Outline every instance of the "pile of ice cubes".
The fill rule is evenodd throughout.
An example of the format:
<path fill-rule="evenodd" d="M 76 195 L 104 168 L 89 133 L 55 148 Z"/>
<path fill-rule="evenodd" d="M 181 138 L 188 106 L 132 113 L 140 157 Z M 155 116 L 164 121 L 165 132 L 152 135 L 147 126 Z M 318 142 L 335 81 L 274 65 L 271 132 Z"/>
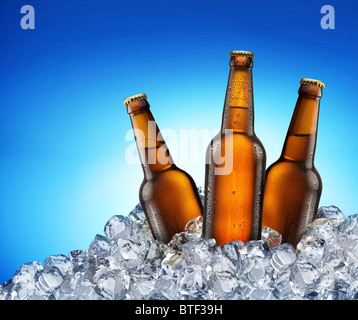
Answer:
<path fill-rule="evenodd" d="M 261 240 L 245 242 L 237 241 L 217 247 L 214 239 L 201 239 L 202 218 L 198 217 L 188 223 L 184 232 L 175 235 L 167 246 L 153 239 L 141 206 L 137 205 L 128 216 L 114 215 L 106 224 L 104 230 L 105 235 L 96 235 L 88 249 L 72 251 L 68 256 L 60 254 L 47 257 L 43 265 L 38 261 L 26 263 L 17 269 L 12 279 L 2 284 L 0 288 L 0 299 L 77 299 L 222 299 L 358 299 L 358 214 L 347 217 L 335 206 L 321 207 L 315 220 L 307 226 L 307 231 L 296 249 L 291 245 L 286 243 L 281 244 L 281 234 L 264 226 Z"/>

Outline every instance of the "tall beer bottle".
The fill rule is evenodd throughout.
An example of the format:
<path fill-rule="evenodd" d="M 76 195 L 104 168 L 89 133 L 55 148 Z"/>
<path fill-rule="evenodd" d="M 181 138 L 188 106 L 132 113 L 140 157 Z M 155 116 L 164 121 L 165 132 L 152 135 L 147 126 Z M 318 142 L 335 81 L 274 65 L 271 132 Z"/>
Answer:
<path fill-rule="evenodd" d="M 246 51 L 231 51 L 230 56 L 230 69 L 223 114 L 221 130 L 213 139 L 208 147 L 206 156 L 205 193 L 203 224 L 203 235 L 208 238 L 215 238 L 218 246 L 238 239 L 244 242 L 261 238 L 261 224 L 262 204 L 266 159 L 264 147 L 254 133 L 254 109 L 252 71 L 254 54 Z"/>
<path fill-rule="evenodd" d="M 297 245 L 305 231 L 306 225 L 314 219 L 318 207 L 322 189 L 322 184 L 320 176 L 315 167 L 314 163 L 320 102 L 322 95 L 323 82 L 316 80 L 304 78 L 300 80 L 299 96 L 296 104 L 280 158 L 267 169 L 266 178 L 263 207 L 263 226 L 267 226 L 281 233 L 283 242 L 290 243 L 295 246 Z"/>
<path fill-rule="evenodd" d="M 127 111 L 130 117 L 141 162 L 144 174 L 144 179 L 140 187 L 139 196 L 141 205 L 149 223 L 152 232 L 155 239 L 164 243 L 168 243 L 174 234 L 183 231 L 186 224 L 189 220 L 202 215 L 202 206 L 198 191 L 192 177 L 175 165 L 164 140 L 149 108 L 150 106 L 144 93 L 127 98 L 124 103 L 127 107 Z"/>

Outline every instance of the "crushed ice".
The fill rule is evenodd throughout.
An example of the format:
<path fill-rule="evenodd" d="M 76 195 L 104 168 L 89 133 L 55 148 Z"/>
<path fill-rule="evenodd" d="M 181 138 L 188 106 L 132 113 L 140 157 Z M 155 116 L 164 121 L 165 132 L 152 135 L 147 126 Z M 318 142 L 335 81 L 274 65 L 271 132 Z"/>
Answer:
<path fill-rule="evenodd" d="M 13 278 L 0 286 L 0 299 L 57 299 L 61 300 L 96 299 L 228 299 L 307 299 L 311 300 L 330 299 L 358 299 L 358 214 L 347 217 L 335 206 L 321 207 L 318 211 L 317 218 L 307 226 L 307 231 L 296 249 L 291 245 L 286 243 L 281 244 L 281 235 L 274 230 L 264 227 L 261 240 L 244 243 L 237 241 L 217 247 L 214 239 L 201 238 L 202 217 L 188 221 L 185 231 L 175 235 L 167 246 L 153 239 L 141 206 L 137 205 L 128 216 L 115 215 L 106 224 L 104 230 L 105 235 L 96 235 L 88 249 L 71 251 L 68 256 L 60 254 L 47 257 L 43 265 L 37 261 L 24 264 L 15 272 Z"/>

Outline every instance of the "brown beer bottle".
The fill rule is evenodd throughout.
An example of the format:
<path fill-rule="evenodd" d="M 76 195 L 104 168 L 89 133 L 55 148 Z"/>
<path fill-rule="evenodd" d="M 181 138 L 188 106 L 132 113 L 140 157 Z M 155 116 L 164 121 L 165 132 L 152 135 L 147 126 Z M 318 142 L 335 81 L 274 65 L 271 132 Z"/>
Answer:
<path fill-rule="evenodd" d="M 320 101 L 322 94 L 323 82 L 316 80 L 304 78 L 300 81 L 299 96 L 294 111 L 280 158 L 267 169 L 266 178 L 263 207 L 263 225 L 271 228 L 279 232 L 282 236 L 282 242 L 286 242 L 296 246 L 300 240 L 305 231 L 306 225 L 314 219 L 318 207 L 322 189 L 322 184 L 320 176 L 315 167 L 314 162 Z"/>
<path fill-rule="evenodd" d="M 164 243 L 168 243 L 174 234 L 183 231 L 185 226 L 188 221 L 198 216 L 202 215 L 202 206 L 197 188 L 191 176 L 176 166 L 173 162 L 168 149 L 159 129 L 149 108 L 150 106 L 144 93 L 127 98 L 124 103 L 127 107 L 127 111 L 130 117 L 141 162 L 144 174 L 144 179 L 140 187 L 139 196 L 140 202 L 149 223 L 152 232 L 155 239 Z"/>
<path fill-rule="evenodd" d="M 261 224 L 262 202 L 266 160 L 266 156 L 264 148 L 254 131 L 254 109 L 252 71 L 254 54 L 246 51 L 231 51 L 230 70 L 224 106 L 221 131 L 213 138 L 208 147 L 206 157 L 205 194 L 203 225 L 203 235 L 208 238 L 215 238 L 218 246 L 238 239 L 244 242 L 251 240 L 261 239 Z"/>

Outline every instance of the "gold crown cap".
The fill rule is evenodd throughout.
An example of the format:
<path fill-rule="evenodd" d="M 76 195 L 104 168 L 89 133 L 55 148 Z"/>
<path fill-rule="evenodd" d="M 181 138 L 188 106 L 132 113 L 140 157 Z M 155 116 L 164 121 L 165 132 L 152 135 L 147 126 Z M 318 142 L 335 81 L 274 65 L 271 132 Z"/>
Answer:
<path fill-rule="evenodd" d="M 239 56 L 248 57 L 255 58 L 254 53 L 247 51 L 231 51 L 229 55 L 230 57 Z"/>
<path fill-rule="evenodd" d="M 124 105 L 127 105 L 133 102 L 141 100 L 147 99 L 147 98 L 146 94 L 142 93 L 140 94 L 136 94 L 138 95 L 131 96 L 124 100 Z"/>
<path fill-rule="evenodd" d="M 324 82 L 318 80 L 307 78 L 303 78 L 300 80 L 300 84 L 303 85 L 308 85 L 317 86 L 322 88 L 326 87 L 325 86 Z"/>

